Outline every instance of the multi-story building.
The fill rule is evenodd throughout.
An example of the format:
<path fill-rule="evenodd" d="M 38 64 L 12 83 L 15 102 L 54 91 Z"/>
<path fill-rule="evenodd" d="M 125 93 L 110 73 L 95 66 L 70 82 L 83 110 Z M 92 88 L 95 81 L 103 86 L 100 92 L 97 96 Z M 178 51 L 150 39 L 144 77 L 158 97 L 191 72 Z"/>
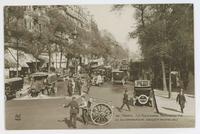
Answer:
<path fill-rule="evenodd" d="M 27 6 L 19 7 L 21 10 L 23 7 L 24 14 L 24 18 L 20 20 L 20 24 L 19 25 L 25 28 L 30 32 L 34 32 L 39 33 L 37 32 L 42 32 L 47 26 L 45 22 L 46 21 L 49 19 L 47 14 L 48 10 L 52 9 L 52 8 L 56 9 L 74 24 L 75 26 L 76 27 L 89 31 L 91 30 L 92 17 L 89 12 L 85 9 L 79 6 L 75 5 L 67 5 L 65 6 Z M 60 61 L 62 62 L 61 68 L 62 67 L 66 67 L 67 60 L 65 63 L 64 60 L 66 60 L 65 56 L 63 55 L 62 61 L 60 60 L 59 59 L 60 54 L 59 50 L 56 52 L 52 53 L 52 62 L 51 66 L 58 67 L 59 69 Z M 69 36 L 70 35 L 64 34 L 62 38 L 68 38 Z M 48 55 L 44 55 L 46 56 L 47 59 L 48 57 Z"/>

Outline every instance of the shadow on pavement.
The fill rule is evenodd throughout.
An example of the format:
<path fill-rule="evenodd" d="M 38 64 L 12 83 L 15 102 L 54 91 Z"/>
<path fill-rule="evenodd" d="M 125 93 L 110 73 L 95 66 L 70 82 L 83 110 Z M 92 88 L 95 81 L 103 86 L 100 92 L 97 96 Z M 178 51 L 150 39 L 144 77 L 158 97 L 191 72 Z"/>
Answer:
<path fill-rule="evenodd" d="M 181 113 L 181 111 L 179 111 L 176 109 L 163 107 L 161 108 L 172 111 Z"/>
<path fill-rule="evenodd" d="M 71 125 L 70 120 L 67 118 L 62 119 L 64 120 L 58 120 L 58 122 L 65 122 L 63 123 L 67 124 L 67 125 L 70 129 Z"/>
<path fill-rule="evenodd" d="M 193 95 L 187 95 L 187 97 L 194 98 L 196 97 Z"/>
<path fill-rule="evenodd" d="M 157 95 L 155 95 L 162 98 L 169 99 L 167 96 Z"/>

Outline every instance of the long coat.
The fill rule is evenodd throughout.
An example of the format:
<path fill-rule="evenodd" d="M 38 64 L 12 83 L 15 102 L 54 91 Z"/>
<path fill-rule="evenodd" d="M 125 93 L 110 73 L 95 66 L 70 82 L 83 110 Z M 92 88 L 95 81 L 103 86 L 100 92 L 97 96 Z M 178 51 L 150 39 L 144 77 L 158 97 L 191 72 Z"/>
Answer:
<path fill-rule="evenodd" d="M 177 96 L 176 100 L 180 105 L 184 107 L 186 100 L 185 96 L 184 95 L 183 93 L 181 96 L 180 92 Z"/>

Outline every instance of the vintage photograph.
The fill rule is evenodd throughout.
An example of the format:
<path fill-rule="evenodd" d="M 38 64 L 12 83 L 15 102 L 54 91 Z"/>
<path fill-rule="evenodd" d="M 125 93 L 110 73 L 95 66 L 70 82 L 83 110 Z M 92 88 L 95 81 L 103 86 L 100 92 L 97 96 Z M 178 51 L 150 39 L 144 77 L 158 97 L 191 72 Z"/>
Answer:
<path fill-rule="evenodd" d="M 195 123 L 194 50 L 194 23 L 193 4 L 115 4 L 111 5 L 105 4 L 103 5 L 44 5 L 4 6 L 4 65 L 5 127 L 6 130 L 28 130 L 61 129 L 91 129 L 136 128 L 195 128 Z"/>

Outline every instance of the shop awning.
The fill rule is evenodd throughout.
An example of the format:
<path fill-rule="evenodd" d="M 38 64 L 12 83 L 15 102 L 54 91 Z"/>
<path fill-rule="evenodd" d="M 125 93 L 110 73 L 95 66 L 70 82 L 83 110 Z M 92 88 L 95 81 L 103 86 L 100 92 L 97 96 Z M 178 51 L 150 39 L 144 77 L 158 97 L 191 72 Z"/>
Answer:
<path fill-rule="evenodd" d="M 17 66 L 17 50 L 16 50 L 12 48 L 6 48 L 4 54 L 5 67 L 8 68 L 16 68 Z M 19 63 L 19 67 L 29 67 L 27 63 L 30 62 L 36 62 L 36 59 L 35 59 L 33 55 L 29 54 L 19 50 L 18 52 L 19 60 L 18 58 Z M 38 60 L 37 60 L 38 63 L 40 61 Z"/>

